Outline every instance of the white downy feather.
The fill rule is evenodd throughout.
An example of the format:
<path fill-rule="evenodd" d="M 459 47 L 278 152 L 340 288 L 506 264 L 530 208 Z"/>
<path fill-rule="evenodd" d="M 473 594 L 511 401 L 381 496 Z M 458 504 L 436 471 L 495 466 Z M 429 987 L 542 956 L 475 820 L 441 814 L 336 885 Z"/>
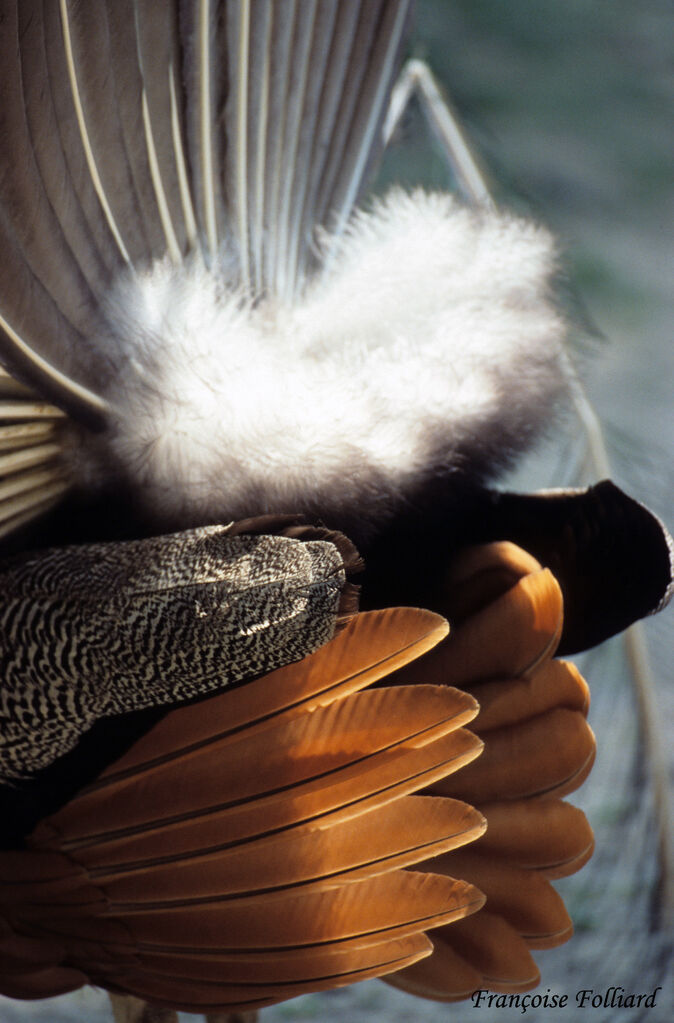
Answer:
<path fill-rule="evenodd" d="M 358 212 L 344 235 L 332 245 L 328 270 L 307 285 L 303 296 L 291 305 L 263 300 L 252 306 L 196 260 L 175 269 L 167 259 L 145 274 L 123 279 L 112 295 L 109 316 L 129 355 L 108 398 L 117 415 L 111 454 L 148 505 L 182 522 L 240 517 L 269 509 L 307 512 L 320 505 L 323 516 L 355 502 L 370 521 L 393 511 L 408 489 L 441 470 L 469 468 L 479 475 L 504 464 L 542 428 L 559 396 L 565 327 L 549 296 L 555 261 L 553 243 L 544 229 L 505 213 L 468 210 L 446 195 L 394 191 L 370 212 Z"/>

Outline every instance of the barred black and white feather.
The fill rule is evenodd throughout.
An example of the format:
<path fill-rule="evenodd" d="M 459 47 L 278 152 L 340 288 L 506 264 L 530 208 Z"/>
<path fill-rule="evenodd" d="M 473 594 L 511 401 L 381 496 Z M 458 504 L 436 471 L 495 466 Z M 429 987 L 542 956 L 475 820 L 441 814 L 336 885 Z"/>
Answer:
<path fill-rule="evenodd" d="M 350 601 L 342 553 L 317 530 L 297 529 L 302 536 L 237 534 L 231 527 L 213 526 L 157 538 L 113 544 L 97 544 L 58 548 L 17 557 L 0 566 L 0 589 L 4 595 L 0 612 L 0 781 L 13 783 L 33 776 L 70 751 L 98 719 L 195 698 L 299 660 L 329 640 Z M 338 539 L 346 558 L 354 564 L 348 544 Z"/>

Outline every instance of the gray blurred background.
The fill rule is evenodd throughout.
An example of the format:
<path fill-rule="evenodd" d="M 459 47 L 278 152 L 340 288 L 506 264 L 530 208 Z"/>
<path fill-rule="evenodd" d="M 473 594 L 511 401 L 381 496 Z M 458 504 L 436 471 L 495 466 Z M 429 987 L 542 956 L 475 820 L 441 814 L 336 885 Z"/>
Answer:
<path fill-rule="evenodd" d="M 586 389 L 601 419 L 616 481 L 674 525 L 674 344 L 674 1 L 669 0 L 420 0 L 413 55 L 427 61 L 451 97 L 499 199 L 544 220 L 561 239 Z M 473 1008 L 470 1003 L 445 1006 L 414 1000 L 378 982 L 296 1000 L 262 1012 L 262 1023 L 302 1020 L 377 1023 L 404 1021 L 582 1020 L 666 1023 L 673 1018 L 674 986 L 667 935 L 651 933 L 652 909 L 658 902 L 651 780 L 643 760 L 637 710 L 621 639 L 606 643 L 582 665 L 594 691 L 591 721 L 601 746 L 596 769 L 576 801 L 586 808 L 596 832 L 598 849 L 591 866 L 562 886 L 578 932 L 568 947 L 536 954 L 543 976 L 541 989 L 570 994 L 568 1007 L 541 1013 Z M 447 184 L 447 169 L 441 153 L 414 109 L 406 119 L 383 167 L 380 186 L 393 179 L 439 187 Z M 90 989 L 43 1003 L 19 1003 L 0 998 L 0 1023 L 109 1023 L 107 997 Z M 672 781 L 674 777 L 672 610 L 646 624 L 645 633 L 656 686 L 655 705 Z M 550 445 L 519 474 L 517 484 L 532 488 L 572 482 L 570 451 L 582 445 L 572 425 L 570 436 L 553 434 Z M 611 984 L 636 992 L 662 985 L 655 1010 L 574 1009 L 574 992 L 587 987 L 600 994 Z"/>

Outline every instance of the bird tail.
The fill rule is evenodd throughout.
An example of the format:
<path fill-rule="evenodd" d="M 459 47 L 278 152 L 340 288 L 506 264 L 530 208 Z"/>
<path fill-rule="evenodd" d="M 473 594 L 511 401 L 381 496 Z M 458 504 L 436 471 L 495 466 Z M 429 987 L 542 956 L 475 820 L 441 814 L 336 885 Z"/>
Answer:
<path fill-rule="evenodd" d="M 0 82 L 3 98 L 0 126 L 0 236 L 4 267 L 0 282 L 0 360 L 19 378 L 78 421 L 96 429 L 107 423 L 108 410 L 103 395 L 122 358 L 118 326 L 106 315 L 106 299 L 115 281 L 165 259 L 176 265 L 195 257 L 211 267 L 227 264 L 229 284 L 251 294 L 291 297 L 314 260 L 316 229 L 323 225 L 338 231 L 347 221 L 381 145 L 381 126 L 399 63 L 411 6 L 410 0 L 356 0 L 347 4 L 275 4 L 264 0 L 236 3 L 120 0 L 82 4 L 61 0 L 50 4 L 4 3 L 0 40 Z"/>
<path fill-rule="evenodd" d="M 69 490 L 70 478 L 64 459 L 63 412 L 27 388 L 0 367 L 0 541 L 55 506 Z"/>

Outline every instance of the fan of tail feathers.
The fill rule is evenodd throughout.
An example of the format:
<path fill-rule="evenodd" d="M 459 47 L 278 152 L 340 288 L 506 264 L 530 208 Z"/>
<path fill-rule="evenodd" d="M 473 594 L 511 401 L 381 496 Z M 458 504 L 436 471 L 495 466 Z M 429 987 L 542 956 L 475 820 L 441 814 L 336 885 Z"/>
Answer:
<path fill-rule="evenodd" d="M 127 530 L 134 519 L 175 529 L 272 512 L 313 513 L 365 544 L 422 485 L 450 466 L 463 469 L 456 477 L 482 482 L 526 447 L 562 392 L 559 373 L 564 327 L 547 294 L 555 258 L 546 232 L 506 214 L 476 219 L 446 196 L 393 195 L 369 212 L 353 212 L 382 147 L 382 125 L 408 31 L 409 0 L 276 4 L 262 0 L 198 0 L 160 4 L 145 0 L 5 3 L 1 30 L 0 217 L 3 269 L 0 285 L 0 358 L 11 373 L 54 408 L 3 398 L 0 410 L 16 476 L 33 459 L 20 504 L 8 493 L 0 506 L 7 531 L 41 510 L 54 491 L 60 450 L 79 494 L 126 494 Z M 57 408 L 70 417 L 49 450 L 36 442 L 38 425 L 58 417 Z M 399 387 L 414 372 L 416 387 Z"/>
<path fill-rule="evenodd" d="M 144 0 L 82 4 L 56 0 L 47 4 L 3 2 L 1 46 L 3 101 L 0 128 L 2 143 L 2 356 L 17 375 L 78 420 L 96 428 L 105 422 L 106 407 L 98 394 L 119 367 L 120 341 L 105 312 L 109 293 L 120 273 L 141 271 L 165 257 L 177 265 L 194 255 L 224 274 L 225 283 L 257 294 L 292 295 L 311 264 L 317 225 L 344 226 L 380 147 L 381 124 L 397 67 L 410 5 L 406 0 L 283 6 L 265 2 L 152 3 Z"/>
<path fill-rule="evenodd" d="M 291 672 L 282 668 L 244 688 L 168 714 L 89 787 L 37 826 L 24 853 L 3 856 L 3 898 L 11 930 L 2 945 L 5 990 L 29 998 L 92 982 L 193 1011 L 256 1005 L 398 969 L 394 983 L 415 994 L 451 1001 L 482 985 L 509 992 L 528 990 L 540 977 L 529 951 L 565 942 L 571 923 L 547 879 L 575 872 L 591 854 L 592 837 L 582 814 L 560 800 L 582 782 L 595 756 L 584 685 L 572 668 L 550 659 L 560 638 L 567 651 L 598 641 L 661 604 L 670 586 L 671 560 L 665 534 L 652 516 L 608 486 L 583 495 L 526 499 L 494 495 L 483 484 L 533 440 L 565 387 L 564 326 L 547 296 L 554 263 L 546 233 L 494 210 L 466 211 L 444 197 L 394 198 L 352 220 L 355 205 L 382 148 L 382 125 L 404 46 L 411 4 L 404 0 L 276 4 L 263 0 L 4 2 L 0 25 L 0 241 L 0 356 L 8 372 L 0 378 L 0 534 L 12 534 L 74 490 L 78 500 L 43 535 L 96 540 L 276 512 L 310 512 L 353 535 L 369 557 L 363 597 L 370 606 L 417 602 L 449 614 L 457 625 L 452 638 L 395 687 L 357 694 L 339 681 L 329 699 L 311 696 L 252 720 L 280 686 L 293 687 L 316 662 L 324 684 L 353 634 L 400 649 L 410 611 L 367 616 Z M 449 556 L 467 543 L 515 539 L 556 571 L 569 613 L 563 623 L 559 586 L 540 563 L 503 545 L 461 563 L 447 590 Z M 475 755 L 477 743 L 458 727 L 478 708 L 444 684 L 473 688 L 483 708 L 475 726 L 487 749 L 457 787 L 440 778 Z M 489 831 L 470 854 L 453 848 L 478 836 L 481 817 L 457 799 L 471 799 L 489 818 Z M 399 665 L 390 651 L 374 672 L 352 669 L 358 690 Z M 465 146 L 450 154 L 463 180 L 478 181 Z M 103 493 L 105 500 L 78 518 L 71 509 Z M 380 351 L 387 346 L 398 363 L 386 374 Z M 402 869 L 438 854 L 422 874 Z M 222 935 L 237 932 L 242 947 L 222 946 Z M 410 794 L 433 780 L 434 798 Z M 10 908 L 18 881 L 26 899 Z"/>
<path fill-rule="evenodd" d="M 3 102 L 0 117 L 0 237 L 4 252 L 0 287 L 0 359 L 15 379 L 0 377 L 0 474 L 0 529 L 7 534 L 44 511 L 69 488 L 68 465 L 94 429 L 106 433 L 114 422 L 106 394 L 119 373 L 136 362 L 142 342 L 135 336 L 130 350 L 127 326 L 110 306 L 113 289 L 155 266 L 209 266 L 220 288 L 237 295 L 292 297 L 316 260 L 316 231 L 323 225 L 335 234 L 343 230 L 381 145 L 381 124 L 409 22 L 409 0 L 378 0 L 345 4 L 242 2 L 155 3 L 144 0 L 82 4 L 61 0 L 20 3 L 3 2 L 0 59 Z M 63 413 L 87 429 L 66 445 Z M 85 491 L 92 481 L 86 469 L 77 481 Z M 102 476 L 114 472 L 109 459 Z M 162 372 L 154 365 L 155 386 Z"/>

